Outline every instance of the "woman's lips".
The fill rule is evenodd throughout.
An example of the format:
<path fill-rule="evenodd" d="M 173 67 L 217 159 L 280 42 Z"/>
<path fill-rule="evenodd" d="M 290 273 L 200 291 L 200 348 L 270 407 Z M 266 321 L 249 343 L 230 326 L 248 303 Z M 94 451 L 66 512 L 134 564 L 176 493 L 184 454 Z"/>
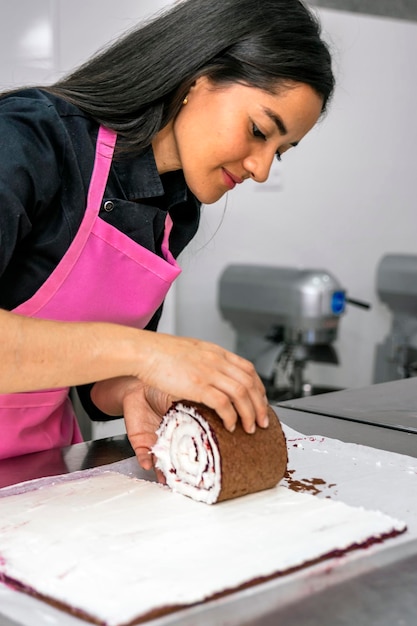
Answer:
<path fill-rule="evenodd" d="M 236 185 L 242 183 L 243 179 L 239 177 L 234 175 L 230 172 L 224 168 L 222 168 L 223 175 L 226 185 L 230 188 L 228 189 L 233 189 Z"/>

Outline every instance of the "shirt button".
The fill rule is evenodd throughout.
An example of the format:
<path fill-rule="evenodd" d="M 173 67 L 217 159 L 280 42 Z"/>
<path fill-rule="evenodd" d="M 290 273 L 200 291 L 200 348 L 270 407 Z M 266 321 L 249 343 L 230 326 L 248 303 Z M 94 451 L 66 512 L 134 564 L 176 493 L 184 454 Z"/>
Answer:
<path fill-rule="evenodd" d="M 106 212 L 110 212 L 112 211 L 114 207 L 114 203 L 111 201 L 106 201 L 103 207 Z"/>

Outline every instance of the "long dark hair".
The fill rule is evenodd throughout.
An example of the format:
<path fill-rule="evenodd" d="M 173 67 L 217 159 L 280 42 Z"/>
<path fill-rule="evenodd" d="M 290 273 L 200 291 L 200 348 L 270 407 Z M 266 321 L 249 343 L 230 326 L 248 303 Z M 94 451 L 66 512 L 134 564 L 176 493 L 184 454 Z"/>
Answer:
<path fill-rule="evenodd" d="M 120 136 L 123 150 L 128 152 L 137 151 L 149 144 L 156 133 L 175 117 L 186 94 L 197 77 L 205 75 L 217 84 L 238 82 L 276 93 L 277 88 L 289 86 L 294 81 L 309 84 L 323 100 L 324 112 L 334 89 L 334 79 L 328 47 L 321 38 L 320 24 L 314 14 L 299 0 L 181 0 L 149 21 L 130 31 L 108 47 L 104 49 L 66 77 L 45 89 L 70 101 L 102 124 L 116 130 Z"/>

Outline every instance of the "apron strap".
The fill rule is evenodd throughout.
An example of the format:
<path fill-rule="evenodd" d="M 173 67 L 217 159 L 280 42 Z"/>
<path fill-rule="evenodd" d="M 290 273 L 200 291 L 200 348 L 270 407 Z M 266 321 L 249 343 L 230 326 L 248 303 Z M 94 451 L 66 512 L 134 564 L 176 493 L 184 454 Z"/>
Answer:
<path fill-rule="evenodd" d="M 104 193 L 112 161 L 115 146 L 117 138 L 117 133 L 110 129 L 100 126 L 97 138 L 96 155 L 88 193 L 87 200 L 87 211 L 92 211 L 97 215 Z"/>
<path fill-rule="evenodd" d="M 17 307 L 14 311 L 23 315 L 34 316 L 44 306 L 45 298 L 50 299 L 60 287 L 67 275 L 71 272 L 74 265 L 81 254 L 90 235 L 91 230 L 99 212 L 110 169 L 117 136 L 115 131 L 100 126 L 97 139 L 95 159 L 87 199 L 87 207 L 80 227 L 59 265 L 50 275 L 38 291 L 28 300 Z"/>
<path fill-rule="evenodd" d="M 176 264 L 175 260 L 169 248 L 169 239 L 171 231 L 173 226 L 173 222 L 171 216 L 167 213 L 165 221 L 165 226 L 164 235 L 161 247 L 162 253 L 165 259 L 171 264 Z"/>

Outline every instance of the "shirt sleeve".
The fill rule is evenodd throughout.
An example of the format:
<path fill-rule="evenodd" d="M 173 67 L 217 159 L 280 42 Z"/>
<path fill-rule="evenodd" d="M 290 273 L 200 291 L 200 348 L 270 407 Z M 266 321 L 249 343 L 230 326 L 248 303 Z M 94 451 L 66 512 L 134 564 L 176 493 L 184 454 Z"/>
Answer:
<path fill-rule="evenodd" d="M 27 241 L 33 231 L 45 218 L 45 212 L 55 196 L 60 185 L 65 147 L 65 137 L 60 119 L 53 106 L 40 99 L 20 96 L 16 94 L 0 99 L 0 276 L 4 273 L 17 249 Z"/>

